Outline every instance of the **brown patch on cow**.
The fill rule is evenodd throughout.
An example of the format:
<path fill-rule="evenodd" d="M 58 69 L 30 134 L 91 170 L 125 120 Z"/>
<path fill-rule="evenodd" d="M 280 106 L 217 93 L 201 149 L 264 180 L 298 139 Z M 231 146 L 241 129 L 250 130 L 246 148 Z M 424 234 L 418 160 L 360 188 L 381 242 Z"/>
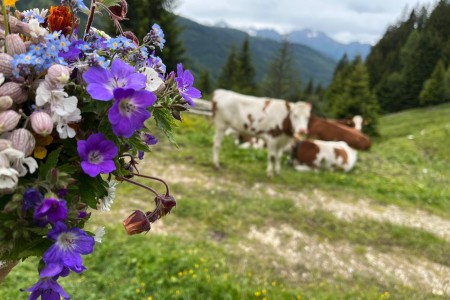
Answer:
<path fill-rule="evenodd" d="M 249 126 L 247 123 L 244 123 L 243 126 L 245 130 L 247 130 Z"/>
<path fill-rule="evenodd" d="M 297 144 L 293 151 L 294 151 L 293 156 L 298 163 L 299 164 L 307 165 L 308 166 L 313 168 L 317 167 L 314 163 L 317 157 L 317 154 L 320 152 L 320 148 L 314 142 L 307 140 L 303 140 L 305 141 L 298 142 L 301 144 Z"/>
<path fill-rule="evenodd" d="M 275 164 L 276 160 L 274 155 L 272 155 L 271 154 L 270 159 L 273 164 Z"/>
<path fill-rule="evenodd" d="M 289 114 L 291 110 L 291 108 L 290 103 L 287 101 L 285 101 L 286 108 L 288 112 Z"/>
<path fill-rule="evenodd" d="M 214 118 L 217 110 L 217 102 L 213 100 L 212 103 L 212 109 L 211 107 L 212 111 L 212 115 Z"/>
<path fill-rule="evenodd" d="M 283 130 L 277 125 L 277 126 L 267 131 L 267 133 L 273 137 L 276 137 L 282 134 L 283 134 Z"/>
<path fill-rule="evenodd" d="M 255 120 L 253 116 L 251 115 L 253 114 L 248 114 L 248 116 L 247 117 L 251 125 L 252 123 L 253 125 L 253 123 Z"/>
<path fill-rule="evenodd" d="M 348 159 L 348 155 L 346 151 L 344 149 L 340 148 L 334 148 L 334 152 L 337 160 L 340 156 L 342 158 L 343 162 L 343 164 L 347 164 Z"/>
<path fill-rule="evenodd" d="M 264 105 L 262 111 L 265 112 L 265 111 L 270 104 L 271 104 L 271 100 L 269 99 L 267 100 L 265 100 Z"/>
<path fill-rule="evenodd" d="M 369 150 L 371 146 L 371 141 L 369 137 L 357 130 L 341 124 L 335 121 L 332 121 L 317 117 L 318 116 L 311 116 L 309 120 L 308 127 L 308 138 L 317 139 L 327 141 L 344 141 L 352 148 L 360 150 Z"/>
<path fill-rule="evenodd" d="M 294 135 L 292 123 L 290 117 L 290 115 L 289 110 L 287 114 L 285 117 L 282 122 L 281 127 L 281 129 L 279 125 L 267 131 L 267 133 L 273 137 L 276 137 L 282 134 L 285 134 L 289 136 L 293 136 Z"/>

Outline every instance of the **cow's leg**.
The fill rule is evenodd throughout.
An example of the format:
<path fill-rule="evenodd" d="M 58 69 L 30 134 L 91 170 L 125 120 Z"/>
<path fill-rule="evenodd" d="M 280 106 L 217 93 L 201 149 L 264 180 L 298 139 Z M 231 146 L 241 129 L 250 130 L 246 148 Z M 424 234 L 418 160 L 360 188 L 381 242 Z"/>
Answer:
<path fill-rule="evenodd" d="M 222 140 L 223 140 L 224 134 L 227 128 L 224 126 L 220 125 L 216 123 L 215 129 L 215 133 L 213 143 L 213 163 L 216 169 L 220 168 L 219 158 L 219 154 Z"/>
<path fill-rule="evenodd" d="M 283 149 L 279 149 L 276 151 L 275 168 L 275 172 L 277 175 L 280 174 L 281 168 L 281 158 L 283 153 Z"/>
<path fill-rule="evenodd" d="M 276 153 L 277 155 L 275 144 L 269 142 L 268 145 L 268 157 L 267 172 L 267 176 L 269 177 L 273 177 L 273 165 L 276 161 Z"/>
<path fill-rule="evenodd" d="M 304 172 L 305 171 L 309 171 L 313 170 L 308 166 L 304 165 L 296 165 L 294 166 L 295 170 Z"/>

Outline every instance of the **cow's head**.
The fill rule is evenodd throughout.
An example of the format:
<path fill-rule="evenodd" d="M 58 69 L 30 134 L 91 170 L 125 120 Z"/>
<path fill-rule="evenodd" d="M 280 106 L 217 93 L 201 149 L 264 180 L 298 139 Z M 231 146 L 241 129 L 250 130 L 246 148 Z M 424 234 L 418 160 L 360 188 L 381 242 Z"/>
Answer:
<path fill-rule="evenodd" d="M 353 117 L 352 121 L 355 129 L 359 130 L 360 131 L 362 130 L 363 122 L 364 121 L 362 117 L 363 116 L 357 115 Z"/>
<path fill-rule="evenodd" d="M 306 102 L 297 102 L 292 105 L 291 110 L 291 120 L 295 137 L 299 137 L 304 134 L 307 134 L 308 128 L 308 124 L 311 113 L 311 104 Z"/>

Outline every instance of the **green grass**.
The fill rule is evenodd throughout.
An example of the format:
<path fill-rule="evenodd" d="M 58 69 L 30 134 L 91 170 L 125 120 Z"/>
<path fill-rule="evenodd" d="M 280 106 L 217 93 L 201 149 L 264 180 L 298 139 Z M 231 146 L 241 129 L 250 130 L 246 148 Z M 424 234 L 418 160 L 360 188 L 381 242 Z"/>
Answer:
<path fill-rule="evenodd" d="M 84 258 L 88 271 L 80 275 L 73 274 L 59 280 L 73 299 L 285 299 L 446 299 L 417 286 L 403 286 L 394 276 L 388 280 L 382 280 L 376 276 L 357 271 L 349 278 L 318 268 L 310 268 L 302 261 L 294 263 L 285 258 L 273 254 L 271 249 L 249 238 L 248 233 L 255 228 L 261 231 L 286 225 L 318 242 L 333 245 L 347 245 L 352 249 L 355 259 L 362 259 L 368 250 L 408 258 L 413 262 L 423 260 L 446 267 L 450 266 L 450 243 L 426 231 L 365 218 L 347 220 L 338 218 L 333 212 L 320 209 L 308 209 L 294 201 L 292 194 L 297 192 L 305 197 L 313 197 L 315 189 L 325 195 L 351 204 L 359 199 L 369 199 L 382 205 L 396 204 L 406 211 L 421 209 L 448 219 L 450 215 L 450 174 L 448 149 L 450 104 L 433 109 L 408 111 L 384 117 L 380 121 L 381 137 L 375 140 L 372 150 L 366 153 L 360 152 L 355 170 L 348 174 L 327 172 L 299 173 L 284 165 L 281 176 L 270 179 L 265 176 L 266 159 L 264 151 L 257 151 L 236 149 L 231 138 L 226 138 L 220 155 L 224 168 L 218 172 L 211 167 L 211 148 L 213 129 L 208 119 L 184 114 L 184 121 L 175 133 L 179 148 L 166 143 L 161 135 L 154 152 L 148 155 L 146 164 L 141 173 L 158 176 L 168 167 L 178 166 L 189 179 L 202 178 L 184 183 L 174 183 L 170 185 L 172 193 L 178 200 L 178 204 L 171 214 L 153 224 L 153 228 L 147 235 L 127 236 L 120 223 L 134 209 L 151 210 L 154 201 L 147 192 L 126 184 L 120 185 L 112 211 L 108 214 L 94 214 L 95 225 L 107 226 L 107 234 L 102 244 L 97 244 L 94 253 Z M 0 287 L 0 299 L 27 299 L 27 294 L 18 290 L 33 285 L 37 278 L 36 259 L 30 259 L 17 266 Z M 274 196 L 256 192 L 251 188 L 256 184 L 276 190 Z M 293 238 L 289 234 L 281 234 L 280 239 L 285 244 Z M 251 247 L 254 251 L 244 251 L 242 247 Z M 408 139 L 407 135 L 414 135 L 414 139 Z M 170 184 L 172 178 L 165 178 Z"/>

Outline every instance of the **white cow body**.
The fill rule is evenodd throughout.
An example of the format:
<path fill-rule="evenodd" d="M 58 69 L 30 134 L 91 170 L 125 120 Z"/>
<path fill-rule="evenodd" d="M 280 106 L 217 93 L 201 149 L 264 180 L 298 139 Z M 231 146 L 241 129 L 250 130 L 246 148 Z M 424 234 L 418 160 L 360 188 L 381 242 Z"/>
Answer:
<path fill-rule="evenodd" d="M 295 169 L 299 171 L 307 171 L 315 169 L 328 169 L 334 170 L 339 169 L 348 172 L 354 167 L 357 159 L 357 152 L 346 143 L 342 141 L 305 140 L 297 143 L 293 149 L 292 157 L 292 161 Z"/>
<path fill-rule="evenodd" d="M 280 158 L 284 149 L 293 142 L 293 137 L 297 134 L 306 133 L 311 109 L 311 104 L 303 102 L 290 103 L 284 100 L 257 97 L 244 95 L 229 91 L 219 89 L 214 92 L 212 103 L 212 108 L 216 133 L 215 131 L 213 150 L 213 163 L 219 169 L 219 156 L 220 146 L 225 132 L 230 128 L 240 134 L 263 138 L 267 144 L 268 152 L 268 161 L 267 172 L 269 176 L 273 176 L 273 163 L 275 163 L 275 172 L 279 174 L 280 168 Z"/>

